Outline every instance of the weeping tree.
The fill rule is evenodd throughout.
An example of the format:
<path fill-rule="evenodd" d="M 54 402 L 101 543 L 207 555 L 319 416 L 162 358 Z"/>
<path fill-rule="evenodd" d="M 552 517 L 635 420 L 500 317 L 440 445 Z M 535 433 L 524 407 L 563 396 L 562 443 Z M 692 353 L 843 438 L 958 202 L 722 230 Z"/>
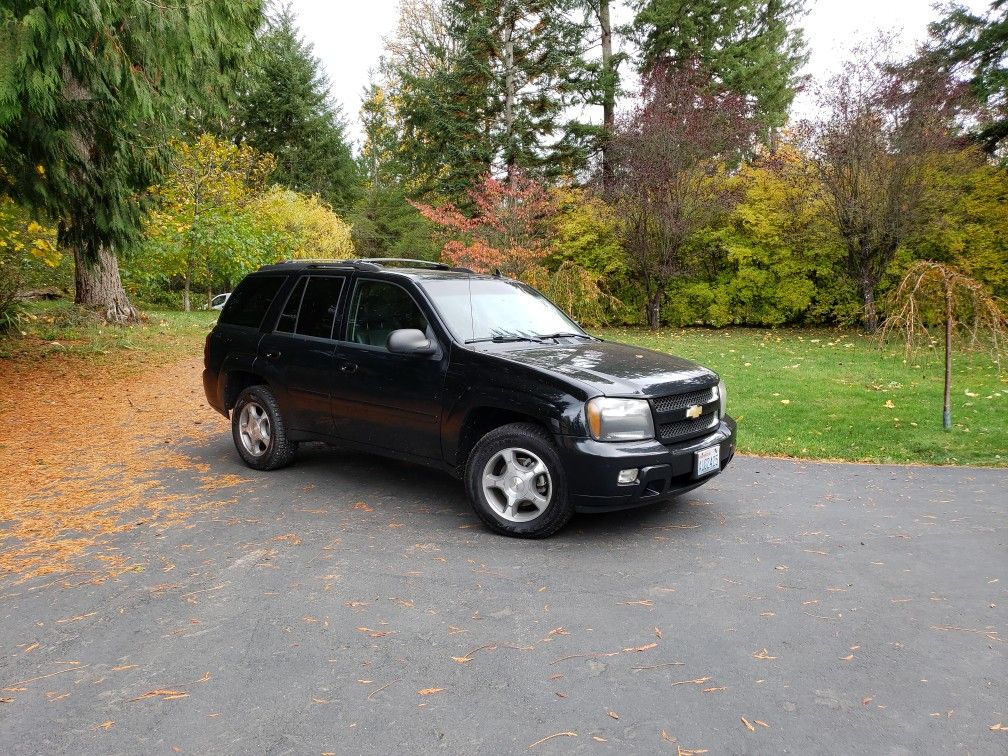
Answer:
<path fill-rule="evenodd" d="M 262 15 L 261 0 L 174 0 L 162 3 L 139 0 L 98 0 L 84 4 L 73 0 L 9 0 L 0 11 L 0 176 L 7 180 L 6 191 L 17 201 L 56 221 L 60 246 L 75 256 L 76 304 L 96 310 L 110 322 L 123 323 L 137 319 L 137 312 L 127 298 L 119 275 L 118 256 L 129 251 L 140 237 L 144 190 L 161 180 L 168 140 L 182 119 L 215 109 L 246 52 Z"/>
<path fill-rule="evenodd" d="M 945 430 L 951 429 L 951 372 L 954 335 L 960 331 L 970 349 L 982 343 L 988 344 L 1000 369 L 1000 359 L 1008 342 L 1008 325 L 996 302 L 981 283 L 971 278 L 955 266 L 931 261 L 918 261 L 907 272 L 893 296 L 892 305 L 893 313 L 884 321 L 881 331 L 882 342 L 895 337 L 904 342 L 908 353 L 923 339 L 930 343 L 935 343 L 927 324 L 941 321 L 944 327 L 945 357 L 943 423 Z"/>

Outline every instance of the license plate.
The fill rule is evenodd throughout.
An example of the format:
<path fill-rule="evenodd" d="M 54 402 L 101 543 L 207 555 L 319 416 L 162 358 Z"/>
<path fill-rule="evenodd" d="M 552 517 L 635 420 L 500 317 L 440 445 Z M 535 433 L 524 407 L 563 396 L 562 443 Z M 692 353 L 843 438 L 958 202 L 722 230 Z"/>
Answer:
<path fill-rule="evenodd" d="M 700 477 L 720 470 L 720 446 L 718 445 L 695 452 L 696 462 L 696 476 Z"/>

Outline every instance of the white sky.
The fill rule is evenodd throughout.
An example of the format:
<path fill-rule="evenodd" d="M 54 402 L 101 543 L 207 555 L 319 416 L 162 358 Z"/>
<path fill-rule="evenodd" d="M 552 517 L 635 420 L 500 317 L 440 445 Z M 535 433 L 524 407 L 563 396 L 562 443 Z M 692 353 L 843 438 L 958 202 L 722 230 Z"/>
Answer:
<path fill-rule="evenodd" d="M 350 124 L 350 137 L 356 141 L 360 139 L 359 110 L 362 92 L 369 79 L 369 70 L 376 66 L 384 47 L 383 39 L 393 33 L 397 18 L 398 0 L 292 0 L 291 5 L 306 39 L 314 44 L 315 53 L 323 63 L 332 85 L 331 92 L 333 99 L 341 104 Z M 908 53 L 925 37 L 927 24 L 938 16 L 930 0 L 807 0 L 808 12 L 803 22 L 810 55 L 806 72 L 819 81 L 838 68 L 846 52 L 854 45 L 872 38 L 880 31 L 898 33 L 903 51 Z M 800 96 L 795 105 L 796 113 L 807 114 L 811 107 L 808 97 Z M 627 0 L 615 0 L 613 4 L 620 22 L 630 15 L 624 7 Z M 990 0 L 965 0 L 964 4 L 977 11 L 987 8 Z"/>

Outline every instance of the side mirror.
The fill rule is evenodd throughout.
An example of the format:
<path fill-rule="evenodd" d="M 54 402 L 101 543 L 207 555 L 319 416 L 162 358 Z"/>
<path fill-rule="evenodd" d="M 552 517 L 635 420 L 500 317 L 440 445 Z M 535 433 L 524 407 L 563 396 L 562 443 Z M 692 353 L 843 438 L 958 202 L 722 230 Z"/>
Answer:
<path fill-rule="evenodd" d="M 386 345 L 389 352 L 408 355 L 425 356 L 433 355 L 436 351 L 436 347 L 423 332 L 417 329 L 398 329 L 389 334 Z"/>

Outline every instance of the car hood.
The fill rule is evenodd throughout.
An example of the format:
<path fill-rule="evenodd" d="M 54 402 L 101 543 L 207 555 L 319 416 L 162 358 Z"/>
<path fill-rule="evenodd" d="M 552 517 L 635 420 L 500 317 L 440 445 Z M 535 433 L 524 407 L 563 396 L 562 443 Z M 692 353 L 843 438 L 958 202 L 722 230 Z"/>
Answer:
<path fill-rule="evenodd" d="M 640 396 L 651 397 L 702 389 L 717 383 L 718 377 L 716 373 L 693 362 L 679 357 L 639 347 L 614 342 L 596 341 L 573 344 L 546 345 L 493 352 L 496 357 L 575 380 L 602 394 L 612 396 Z"/>

